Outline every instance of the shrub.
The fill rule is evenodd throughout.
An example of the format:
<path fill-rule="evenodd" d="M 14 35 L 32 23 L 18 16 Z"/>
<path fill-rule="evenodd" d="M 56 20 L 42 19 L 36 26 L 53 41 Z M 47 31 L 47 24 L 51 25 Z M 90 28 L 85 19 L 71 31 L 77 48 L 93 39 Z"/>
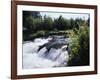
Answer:
<path fill-rule="evenodd" d="M 80 35 L 79 37 L 80 45 L 80 51 L 81 63 L 84 65 L 89 65 L 89 27 L 87 26 L 82 26 L 79 31 Z"/>
<path fill-rule="evenodd" d="M 85 25 L 86 26 L 80 26 L 79 30 L 74 29 L 72 33 L 73 36 L 70 36 L 71 40 L 69 44 L 69 45 L 71 49 L 71 58 L 69 60 L 68 64 L 71 66 L 76 65 L 74 66 L 81 65 L 89 65 L 89 27 Z"/>

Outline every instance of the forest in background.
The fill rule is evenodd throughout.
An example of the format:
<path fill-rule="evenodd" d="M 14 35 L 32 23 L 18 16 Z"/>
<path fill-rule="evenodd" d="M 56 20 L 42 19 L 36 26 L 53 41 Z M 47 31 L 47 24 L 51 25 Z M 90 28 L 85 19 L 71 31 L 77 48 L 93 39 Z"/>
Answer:
<path fill-rule="evenodd" d="M 79 65 L 89 65 L 89 30 L 90 24 L 89 26 L 90 22 L 89 23 L 90 19 L 86 20 L 84 20 L 80 18 L 72 19 L 74 18 L 69 19 L 65 19 L 61 14 L 58 18 L 54 19 L 53 20 L 50 16 L 46 16 L 46 14 L 43 18 L 40 14 L 40 12 L 36 11 L 23 11 L 23 41 L 27 41 L 32 40 L 35 38 L 40 37 L 47 37 L 51 35 L 66 35 L 69 39 L 70 37 L 69 46 L 71 51 L 70 52 L 71 55 L 69 61 L 68 65 L 70 66 Z"/>

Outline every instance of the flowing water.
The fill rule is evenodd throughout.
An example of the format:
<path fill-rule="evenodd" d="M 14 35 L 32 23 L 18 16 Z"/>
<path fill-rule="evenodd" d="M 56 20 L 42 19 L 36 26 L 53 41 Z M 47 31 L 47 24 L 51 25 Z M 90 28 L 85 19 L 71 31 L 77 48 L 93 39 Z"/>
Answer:
<path fill-rule="evenodd" d="M 26 69 L 39 68 L 43 68 L 58 67 L 63 67 L 67 66 L 67 63 L 69 58 L 68 49 L 67 51 L 68 45 L 67 46 L 68 42 L 68 41 L 66 37 L 62 36 L 50 36 L 47 38 L 37 38 L 32 41 L 27 41 L 23 43 L 23 68 Z"/>

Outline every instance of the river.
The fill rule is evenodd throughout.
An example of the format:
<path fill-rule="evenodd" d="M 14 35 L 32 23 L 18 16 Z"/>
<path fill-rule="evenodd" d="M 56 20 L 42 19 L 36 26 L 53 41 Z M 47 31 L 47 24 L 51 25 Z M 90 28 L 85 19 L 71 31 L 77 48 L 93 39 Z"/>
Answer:
<path fill-rule="evenodd" d="M 27 69 L 38 68 L 46 68 L 59 67 L 63 67 L 67 66 L 68 58 L 69 60 L 68 45 L 68 38 L 67 38 L 64 36 L 58 36 L 54 35 L 56 36 L 50 36 L 46 38 L 36 38 L 32 41 L 25 41 L 23 44 L 23 69 Z"/>

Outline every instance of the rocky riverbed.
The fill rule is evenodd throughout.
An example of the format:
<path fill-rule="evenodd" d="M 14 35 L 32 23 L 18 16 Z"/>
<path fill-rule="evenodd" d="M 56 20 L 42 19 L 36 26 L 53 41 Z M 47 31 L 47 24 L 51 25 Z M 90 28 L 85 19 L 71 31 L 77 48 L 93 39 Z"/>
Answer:
<path fill-rule="evenodd" d="M 67 63 L 69 58 L 68 45 L 68 38 L 67 38 L 64 36 L 59 36 L 53 35 L 55 36 L 50 36 L 46 38 L 36 38 L 32 41 L 25 41 L 23 44 L 23 68 L 26 69 L 39 68 L 43 68 L 58 67 L 63 67 L 67 66 Z"/>

